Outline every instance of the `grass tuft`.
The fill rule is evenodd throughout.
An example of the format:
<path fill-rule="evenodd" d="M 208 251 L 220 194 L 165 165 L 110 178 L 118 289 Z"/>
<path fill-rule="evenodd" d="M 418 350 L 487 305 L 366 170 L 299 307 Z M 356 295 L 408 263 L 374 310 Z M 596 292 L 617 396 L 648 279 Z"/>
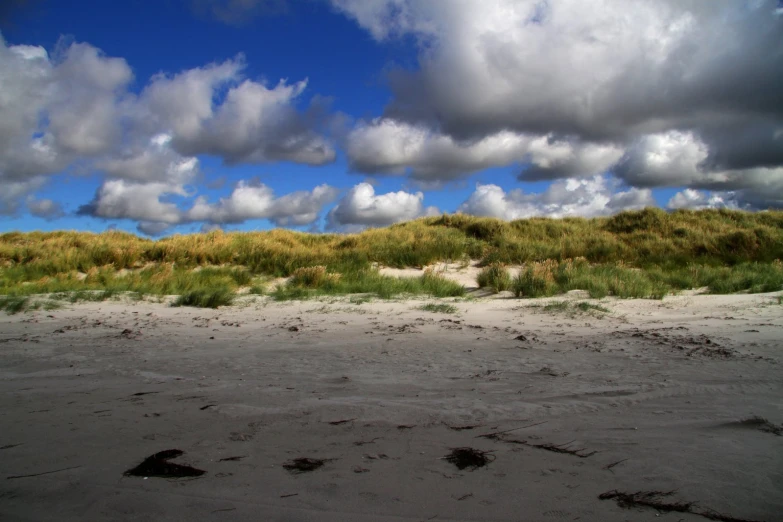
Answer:
<path fill-rule="evenodd" d="M 202 289 L 191 291 L 179 296 L 171 305 L 176 307 L 183 306 L 207 308 L 217 308 L 221 306 L 228 306 L 232 304 L 234 299 L 234 294 L 230 288 L 224 287 L 212 289 Z"/>
<path fill-rule="evenodd" d="M 30 301 L 30 297 L 9 296 L 0 297 L 0 310 L 6 311 L 10 316 L 26 310 Z"/>
<path fill-rule="evenodd" d="M 458 309 L 456 306 L 447 304 L 439 303 L 428 303 L 417 308 L 420 310 L 426 311 L 434 313 L 454 314 L 458 313 Z"/>
<path fill-rule="evenodd" d="M 491 288 L 495 293 L 509 290 L 512 286 L 511 277 L 505 265 L 497 262 L 493 262 L 481 270 L 477 277 L 477 282 L 480 288 Z"/>

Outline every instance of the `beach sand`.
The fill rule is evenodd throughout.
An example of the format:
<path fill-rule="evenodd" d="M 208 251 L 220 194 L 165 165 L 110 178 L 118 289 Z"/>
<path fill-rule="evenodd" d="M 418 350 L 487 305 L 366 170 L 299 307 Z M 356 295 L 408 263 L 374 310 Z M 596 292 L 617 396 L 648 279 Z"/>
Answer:
<path fill-rule="evenodd" d="M 783 421 L 783 311 L 776 294 L 716 296 L 684 295 L 657 300 L 586 300 L 609 309 L 610 313 L 544 309 L 546 303 L 586 301 L 578 291 L 563 297 L 531 301 L 499 297 L 470 300 L 417 300 L 353 302 L 348 298 L 281 303 L 247 297 L 235 306 L 213 310 L 168 307 L 165 303 L 106 302 L 69 305 L 63 309 L 0 316 L 0 520 L 267 521 L 544 521 L 707 520 L 696 513 L 713 511 L 746 520 L 783 520 L 783 436 L 774 433 Z M 175 479 L 124 475 L 154 453 L 174 449 L 184 452 L 170 461 L 206 471 L 202 476 Z M 698 503 L 679 513 L 639 506 L 624 507 L 599 495 L 614 492 L 675 492 L 668 497 L 648 496 L 661 502 Z M 485 466 L 461 469 L 445 457 L 457 447 L 484 451 Z M 323 460 L 319 468 L 299 474 L 283 466 L 301 458 Z M 417 308 L 427 302 L 453 303 L 457 314 L 430 313 Z"/>

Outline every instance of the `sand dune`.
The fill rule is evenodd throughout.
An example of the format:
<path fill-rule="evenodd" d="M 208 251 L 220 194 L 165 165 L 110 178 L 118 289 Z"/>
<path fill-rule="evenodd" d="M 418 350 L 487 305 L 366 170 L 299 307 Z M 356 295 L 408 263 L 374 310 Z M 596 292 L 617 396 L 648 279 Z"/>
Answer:
<path fill-rule="evenodd" d="M 458 314 L 437 314 L 418 309 L 428 299 L 354 304 L 347 299 L 282 303 L 244 297 L 237 306 L 216 310 L 169 308 L 164 304 L 107 302 L 75 305 L 65 309 L 0 317 L 0 398 L 3 418 L 0 433 L 0 518 L 10 520 L 215 520 L 328 521 L 707 520 L 698 514 L 711 510 L 737 519 L 774 521 L 783 513 L 783 382 L 781 342 L 783 310 L 774 294 L 718 296 L 692 295 L 669 297 L 662 301 L 604 299 L 600 303 L 609 313 L 565 307 L 545 309 L 547 303 L 579 300 L 579 295 L 532 301 L 499 298 L 454 301 Z M 486 458 L 486 465 L 461 469 L 447 458 L 455 448 L 470 448 Z M 206 472 L 177 479 L 153 476 L 177 471 L 179 464 Z M 148 460 L 141 476 L 124 475 L 153 455 L 168 450 L 160 464 Z M 666 512 L 643 506 L 643 502 L 684 508 L 685 512 Z M 635 507 L 623 507 L 623 500 L 639 501 Z M 643 493 L 676 491 L 668 496 Z"/>

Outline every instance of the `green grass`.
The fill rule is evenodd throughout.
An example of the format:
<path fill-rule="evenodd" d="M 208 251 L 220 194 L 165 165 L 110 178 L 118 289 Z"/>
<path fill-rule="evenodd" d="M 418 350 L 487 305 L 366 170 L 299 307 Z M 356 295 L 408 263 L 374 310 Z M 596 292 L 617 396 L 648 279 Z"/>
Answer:
<path fill-rule="evenodd" d="M 673 211 L 650 208 L 601 218 L 530 219 L 507 221 L 456 214 L 424 218 L 349 235 L 305 233 L 278 229 L 272 231 L 177 235 L 155 241 L 116 231 L 99 234 L 62 231 L 0 234 L 0 295 L 23 298 L 29 295 L 102 291 L 153 296 L 200 294 L 228 287 L 232 292 L 249 287 L 250 294 L 265 294 L 262 280 L 292 276 L 295 283 L 275 292 L 276 298 L 295 298 L 321 294 L 366 292 L 385 298 L 402 294 L 459 295 L 463 291 L 431 275 L 427 281 L 395 283 L 381 279 L 370 270 L 375 263 L 392 267 L 423 267 L 436 262 L 478 259 L 485 268 L 480 279 L 481 286 L 499 291 L 510 289 L 520 297 L 551 296 L 574 289 L 587 290 L 593 298 L 605 296 L 658 298 L 681 289 L 707 287 L 711 293 L 770 292 L 783 289 L 783 211 L 748 212 L 727 210 Z M 527 268 L 512 280 L 503 267 L 514 263 Z"/>
<path fill-rule="evenodd" d="M 505 265 L 497 262 L 493 262 L 481 270 L 477 277 L 477 282 L 480 288 L 491 288 L 495 293 L 511 289 L 512 284 L 511 277 Z"/>
<path fill-rule="evenodd" d="M 298 280 L 292 279 L 287 284 L 278 286 L 271 294 L 274 299 L 280 301 L 309 299 L 325 295 L 369 294 L 384 299 L 389 299 L 405 295 L 430 295 L 436 297 L 458 297 L 464 295 L 465 291 L 463 286 L 431 273 L 426 273 L 420 277 L 410 278 L 399 278 L 381 275 L 377 270 L 366 269 L 344 273 L 337 277 L 326 277 L 322 279 L 318 287 L 306 287 Z"/>
<path fill-rule="evenodd" d="M 4 296 L 0 301 L 0 308 L 10 315 L 12 315 L 26 310 L 29 302 L 30 298 L 25 297 L 11 296 Z"/>
<path fill-rule="evenodd" d="M 61 304 L 50 299 L 34 299 L 30 297 L 10 296 L 0 296 L 0 310 L 4 311 L 10 315 L 33 310 L 44 310 L 49 311 L 61 308 Z"/>
<path fill-rule="evenodd" d="M 458 313 L 458 309 L 456 306 L 442 303 L 428 303 L 417 308 L 420 310 L 426 311 L 434 313 L 453 314 Z"/>
<path fill-rule="evenodd" d="M 585 313 L 590 312 L 611 313 L 611 310 L 600 305 L 593 304 L 588 302 L 580 302 L 575 304 L 575 308 L 580 311 Z"/>
<path fill-rule="evenodd" d="M 568 310 L 569 306 L 569 303 L 565 301 L 559 301 L 550 303 L 544 305 L 543 310 L 547 312 L 562 312 Z"/>
<path fill-rule="evenodd" d="M 572 316 L 586 314 L 600 317 L 605 314 L 611 313 L 611 310 L 596 304 L 584 301 L 575 303 L 567 301 L 554 301 L 543 305 L 533 305 L 532 308 L 540 308 L 542 311 L 550 313 L 566 313 Z"/>
<path fill-rule="evenodd" d="M 201 289 L 190 291 L 182 295 L 178 296 L 172 305 L 176 307 L 183 306 L 207 308 L 217 308 L 221 306 L 227 306 L 232 305 L 235 295 L 231 289 L 227 287 L 221 287 L 210 289 Z"/>

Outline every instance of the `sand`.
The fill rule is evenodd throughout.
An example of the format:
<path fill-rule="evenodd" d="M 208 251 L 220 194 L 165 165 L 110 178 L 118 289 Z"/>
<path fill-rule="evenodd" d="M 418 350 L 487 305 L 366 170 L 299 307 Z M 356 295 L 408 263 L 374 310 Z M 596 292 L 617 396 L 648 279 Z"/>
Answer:
<path fill-rule="evenodd" d="M 662 301 L 601 299 L 609 314 L 544 310 L 546 302 L 585 300 L 577 293 L 555 299 L 530 301 L 511 299 L 373 301 L 357 304 L 345 299 L 284 303 L 249 297 L 236 306 L 214 310 L 169 307 L 164 304 L 111 302 L 70 305 L 63 309 L 0 317 L 0 520 L 131 520 L 332 521 L 707 520 L 691 512 L 712 510 L 741 520 L 783 520 L 783 437 L 773 433 L 783 421 L 783 310 L 775 295 L 673 296 Z M 643 506 L 625 507 L 598 495 L 613 492 L 675 491 L 668 497 L 651 497 L 667 502 L 698 502 L 685 512 L 666 512 Z M 188 465 L 205 473 L 178 479 L 124 475 L 151 455 L 170 449 L 170 464 Z M 455 447 L 485 451 L 486 466 L 461 469 L 445 458 Z M 416 309 L 425 302 L 453 303 L 458 314 L 437 314 Z M 289 469 L 299 457 L 321 465 L 307 473 Z"/>

